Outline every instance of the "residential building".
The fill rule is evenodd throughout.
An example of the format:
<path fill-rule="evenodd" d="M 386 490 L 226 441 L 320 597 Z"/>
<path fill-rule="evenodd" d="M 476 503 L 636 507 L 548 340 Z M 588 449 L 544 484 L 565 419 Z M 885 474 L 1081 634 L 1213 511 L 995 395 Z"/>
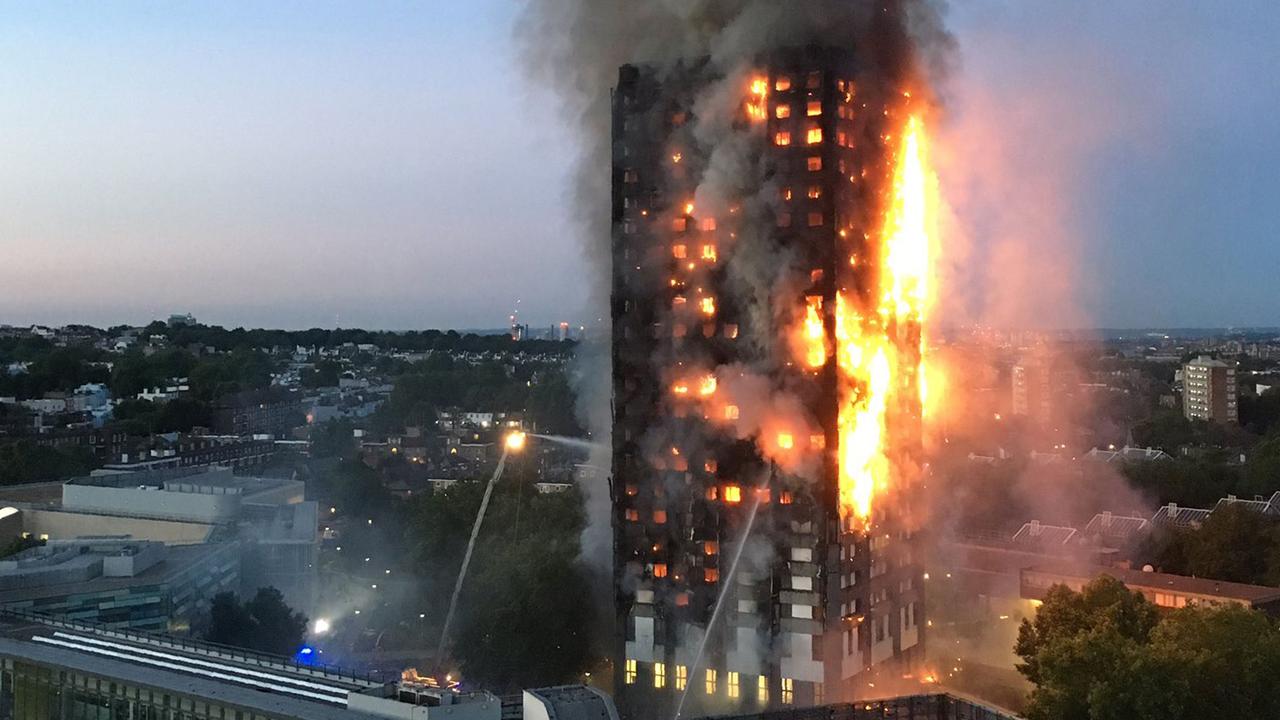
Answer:
<path fill-rule="evenodd" d="M 1201 356 L 1183 366 L 1183 408 L 1186 419 L 1223 423 L 1239 422 L 1236 368 L 1226 363 L 1207 356 Z"/>
<path fill-rule="evenodd" d="M 1162 609 L 1174 609 L 1196 604 L 1221 605 L 1235 605 L 1263 611 L 1273 616 L 1280 615 L 1280 588 L 1244 584 L 1131 569 L 1073 564 L 1046 564 L 1022 569 L 1021 574 L 1021 595 L 1024 599 L 1042 600 L 1050 587 L 1061 584 L 1077 592 L 1098 577 L 1109 576 L 1124 583 L 1131 591 L 1137 592 Z"/>

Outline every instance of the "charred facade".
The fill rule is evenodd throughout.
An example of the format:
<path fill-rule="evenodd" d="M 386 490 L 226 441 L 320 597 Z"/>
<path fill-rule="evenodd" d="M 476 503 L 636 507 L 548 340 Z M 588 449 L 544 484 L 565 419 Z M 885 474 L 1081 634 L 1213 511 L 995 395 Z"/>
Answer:
<path fill-rule="evenodd" d="M 672 67 L 624 66 L 614 92 L 612 133 L 613 506 L 617 626 L 614 688 L 625 717 L 670 717 L 685 694 L 684 716 L 850 701 L 869 695 L 868 680 L 881 671 L 898 678 L 922 657 L 925 622 L 914 481 L 883 490 L 868 518 L 856 523 L 841 507 L 841 385 L 838 364 L 840 294 L 874 294 L 874 285 L 850 259 L 850 236 L 870 238 L 884 190 L 865 178 L 884 174 L 886 105 L 877 89 L 861 90 L 855 52 L 812 47 L 770 53 L 747 76 L 726 78 L 703 61 Z M 899 446 L 919 436 L 920 408 L 892 413 Z M 725 113 L 724 136 L 709 144 L 700 114 Z M 741 87 L 740 101 L 725 111 L 726 88 Z M 919 327 L 894 330 L 916 336 Z"/>

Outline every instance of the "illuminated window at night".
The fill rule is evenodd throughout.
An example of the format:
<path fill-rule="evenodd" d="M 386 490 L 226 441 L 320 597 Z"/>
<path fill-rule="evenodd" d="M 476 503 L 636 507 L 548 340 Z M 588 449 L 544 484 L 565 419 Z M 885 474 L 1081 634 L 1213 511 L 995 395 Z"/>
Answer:
<path fill-rule="evenodd" d="M 717 541 L 704 541 L 704 553 L 707 555 L 714 555 L 718 554 L 719 546 Z"/>
<path fill-rule="evenodd" d="M 775 90 L 779 92 L 785 91 L 791 89 L 792 85 L 791 79 L 786 76 L 780 76 L 776 79 L 775 86 Z"/>
<path fill-rule="evenodd" d="M 628 659 L 625 661 L 624 680 L 626 684 L 634 684 L 637 676 L 637 662 L 633 659 Z"/>
<path fill-rule="evenodd" d="M 791 705 L 794 701 L 794 682 L 792 678 L 781 678 L 781 700 L 782 704 Z"/>
<path fill-rule="evenodd" d="M 687 256 L 687 246 L 682 244 L 678 244 L 673 246 L 673 256 L 678 259 L 685 259 Z"/>
<path fill-rule="evenodd" d="M 812 117 L 821 115 L 823 110 L 821 101 L 815 100 L 810 100 L 807 104 L 806 112 L 808 116 Z"/>
<path fill-rule="evenodd" d="M 763 706 L 767 704 L 769 700 L 769 691 L 768 680 L 766 676 L 762 675 L 758 677 L 757 690 L 757 703 Z"/>
<path fill-rule="evenodd" d="M 811 145 L 822 143 L 823 136 L 821 128 L 817 128 L 815 127 L 808 130 L 806 135 L 807 143 Z"/>
<path fill-rule="evenodd" d="M 639 515 L 638 510 L 634 509 L 627 509 L 625 512 L 625 516 L 628 521 L 633 522 L 639 522 Z"/>
<path fill-rule="evenodd" d="M 793 496 L 791 491 L 785 490 L 781 490 L 779 496 L 779 503 L 785 505 L 792 504 L 793 500 Z"/>
<path fill-rule="evenodd" d="M 740 410 L 738 406 L 734 405 L 729 405 L 725 407 L 725 420 L 738 420 L 740 416 Z"/>
<path fill-rule="evenodd" d="M 808 223 L 809 227 L 817 227 L 823 225 L 823 215 L 820 213 L 808 213 Z"/>
<path fill-rule="evenodd" d="M 706 694 L 713 695 L 717 692 L 717 670 L 709 668 L 705 672 L 705 686 Z"/>
<path fill-rule="evenodd" d="M 807 194 L 809 199 L 820 199 L 822 194 L 822 187 L 818 185 L 814 185 L 809 187 Z"/>
<path fill-rule="evenodd" d="M 668 566 L 664 563 L 654 563 L 652 573 L 654 578 L 665 578 L 668 574 Z"/>
<path fill-rule="evenodd" d="M 687 667 L 683 665 L 675 665 L 675 690 L 684 690 L 687 685 Z"/>
<path fill-rule="evenodd" d="M 713 486 L 706 489 L 705 495 L 706 499 L 710 501 L 714 501 L 718 499 L 718 487 Z"/>
<path fill-rule="evenodd" d="M 776 118 L 781 119 L 785 119 L 791 117 L 791 107 L 786 104 L 780 104 L 776 106 L 775 113 Z"/>
<path fill-rule="evenodd" d="M 653 679 L 654 683 L 654 687 L 660 689 L 665 687 L 666 683 L 666 678 L 665 663 L 659 662 L 654 662 L 654 675 Z"/>
<path fill-rule="evenodd" d="M 665 524 L 667 521 L 667 512 L 664 510 L 655 510 L 653 514 L 653 522 L 657 524 Z"/>
<path fill-rule="evenodd" d="M 726 324 L 724 327 L 724 333 L 727 338 L 734 339 L 738 338 L 738 324 Z"/>
<path fill-rule="evenodd" d="M 672 227 L 675 232 L 685 232 L 687 225 L 687 219 L 682 217 L 673 218 Z"/>
<path fill-rule="evenodd" d="M 726 503 L 733 504 L 741 503 L 742 498 L 742 491 L 740 486 L 734 485 L 726 485 L 724 488 L 724 499 Z"/>
<path fill-rule="evenodd" d="M 715 218 L 703 218 L 699 223 L 700 230 L 705 231 L 715 231 L 717 226 Z"/>
<path fill-rule="evenodd" d="M 810 446 L 815 449 L 824 449 L 826 440 L 824 435 L 818 434 L 814 434 L 810 436 Z"/>
<path fill-rule="evenodd" d="M 675 605 L 678 607 L 687 607 L 689 604 L 689 593 L 678 593 L 675 597 Z"/>
<path fill-rule="evenodd" d="M 789 146 L 791 143 L 791 136 L 790 132 L 785 131 L 781 131 L 775 134 L 775 144 L 778 146 Z"/>
<path fill-rule="evenodd" d="M 843 147 L 846 147 L 850 146 L 847 133 L 843 131 L 838 131 L 837 136 L 837 144 Z"/>
<path fill-rule="evenodd" d="M 727 673 L 727 689 L 728 697 L 736 699 L 740 696 L 739 677 L 739 673 L 735 671 L 731 671 Z"/>
<path fill-rule="evenodd" d="M 627 484 L 626 487 L 626 494 L 629 496 L 636 496 L 638 493 L 638 486 L 634 484 Z"/>
<path fill-rule="evenodd" d="M 793 193 L 792 188 L 788 187 L 781 188 L 780 195 L 784 201 L 791 201 L 793 197 Z"/>
<path fill-rule="evenodd" d="M 704 581 L 707 583 L 716 583 L 719 579 L 719 573 L 717 568 L 706 568 L 704 571 Z"/>
<path fill-rule="evenodd" d="M 822 170 L 823 164 L 820 156 L 814 156 L 807 159 L 807 169 L 812 172 Z"/>
<path fill-rule="evenodd" d="M 704 470 L 708 473 L 716 473 L 718 466 L 716 461 L 712 459 L 713 460 L 706 460 L 704 463 Z"/>

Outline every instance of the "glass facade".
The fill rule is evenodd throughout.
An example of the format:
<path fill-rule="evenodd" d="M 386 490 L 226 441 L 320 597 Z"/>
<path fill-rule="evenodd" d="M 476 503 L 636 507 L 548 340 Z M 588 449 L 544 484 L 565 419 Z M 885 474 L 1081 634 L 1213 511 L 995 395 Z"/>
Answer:
<path fill-rule="evenodd" d="M 155 690 L 92 675 L 5 658 L 0 665 L 0 720 L 293 720 L 284 716 L 270 715 L 208 701 L 204 699 Z"/>

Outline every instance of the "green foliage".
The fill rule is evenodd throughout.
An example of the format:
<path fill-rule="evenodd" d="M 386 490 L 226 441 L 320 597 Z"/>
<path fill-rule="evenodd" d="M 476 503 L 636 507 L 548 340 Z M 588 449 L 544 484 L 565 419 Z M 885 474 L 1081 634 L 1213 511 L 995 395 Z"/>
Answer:
<path fill-rule="evenodd" d="M 41 398 L 48 392 L 69 392 L 86 383 L 107 382 L 108 374 L 106 368 L 90 364 L 99 359 L 100 354 L 92 349 L 77 347 L 51 347 L 38 352 L 24 352 L 21 359 L 31 362 L 26 372 L 10 376 L 5 368 L 0 368 L 0 395 L 17 397 L 21 399 Z"/>
<path fill-rule="evenodd" d="M 285 602 L 280 592 L 272 587 L 259 588 L 253 599 L 242 605 L 235 593 L 223 592 L 214 597 L 205 639 L 213 642 L 276 655 L 291 655 L 302 646 L 308 621 L 306 617 L 292 610 Z"/>
<path fill-rule="evenodd" d="M 189 432 L 195 427 L 210 427 L 212 420 L 212 411 L 208 404 L 197 400 L 181 398 L 157 404 L 146 400 L 127 400 L 120 403 L 114 408 L 113 419 L 129 423 L 130 434 L 159 434 L 177 432 Z"/>
<path fill-rule="evenodd" d="M 15 537 L 6 545 L 0 548 L 0 558 L 6 558 L 32 548 L 44 546 L 47 541 L 29 535 L 25 537 L 21 536 Z"/>
<path fill-rule="evenodd" d="M 68 479 L 76 476 L 88 474 L 96 465 L 91 452 L 84 448 L 57 448 L 40 446 L 28 441 L 19 441 L 0 445 L 0 485 L 7 485 Z"/>
<path fill-rule="evenodd" d="M 331 387 L 337 386 L 342 370 L 342 366 L 332 360 L 322 360 L 316 364 L 314 369 L 304 370 L 301 376 L 301 384 L 308 388 Z"/>
<path fill-rule="evenodd" d="M 1025 716 L 1030 720 L 1195 720 L 1214 717 L 1280 717 L 1280 693 L 1274 670 L 1280 662 L 1280 632 L 1265 615 L 1236 606 L 1189 606 L 1161 618 L 1153 606 L 1114 579 L 1104 577 L 1090 583 L 1079 594 L 1059 585 L 1050 590 L 1034 621 L 1023 621 L 1015 650 L 1024 661 L 1018 669 L 1035 684 Z"/>
<path fill-rule="evenodd" d="M 350 421 L 339 419 L 334 419 L 326 422 L 313 425 L 310 432 L 311 449 L 311 456 L 319 459 L 336 457 L 341 458 L 347 458 L 353 456 L 357 447 L 353 433 L 354 427 Z"/>
<path fill-rule="evenodd" d="M 581 496 L 575 491 L 545 495 L 506 479 L 495 489 L 465 584 L 451 641 L 452 654 L 469 680 L 499 690 L 570 682 L 589 666 L 592 626 L 591 605 L 582 601 L 589 591 L 589 578 L 579 559 L 579 537 L 585 520 Z M 483 482 L 463 482 L 416 502 L 410 531 L 429 598 L 442 615 L 447 605 L 484 489 Z"/>
<path fill-rule="evenodd" d="M 1152 535 L 1138 551 L 1139 558 L 1154 565 L 1161 571 L 1225 581 L 1280 586 L 1280 525 L 1271 517 L 1238 505 L 1229 505 L 1214 511 L 1199 529 L 1160 531 Z"/>
<path fill-rule="evenodd" d="M 1280 425 L 1280 388 L 1272 388 L 1259 396 L 1241 395 L 1239 401 L 1239 418 L 1241 425 L 1257 435 L 1266 435 Z"/>
<path fill-rule="evenodd" d="M 1133 486 L 1161 504 L 1172 502 L 1189 507 L 1209 507 L 1228 494 L 1246 495 L 1242 491 L 1242 475 L 1239 467 L 1203 458 L 1195 459 L 1174 458 L 1155 462 L 1136 462 L 1123 464 L 1121 470 Z"/>

